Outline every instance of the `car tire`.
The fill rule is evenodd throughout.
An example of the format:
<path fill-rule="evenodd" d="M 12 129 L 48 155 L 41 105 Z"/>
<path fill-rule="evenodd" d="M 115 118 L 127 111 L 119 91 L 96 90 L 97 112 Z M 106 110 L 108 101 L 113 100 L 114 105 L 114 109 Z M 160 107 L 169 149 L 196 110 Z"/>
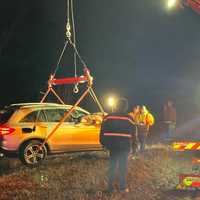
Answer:
<path fill-rule="evenodd" d="M 29 167 L 35 167 L 37 166 L 46 158 L 47 154 L 47 149 L 45 145 L 44 144 L 41 149 L 40 146 L 42 145 L 42 141 L 36 140 L 32 140 L 25 143 L 20 147 L 19 154 L 19 158 L 23 164 L 24 164 Z"/>

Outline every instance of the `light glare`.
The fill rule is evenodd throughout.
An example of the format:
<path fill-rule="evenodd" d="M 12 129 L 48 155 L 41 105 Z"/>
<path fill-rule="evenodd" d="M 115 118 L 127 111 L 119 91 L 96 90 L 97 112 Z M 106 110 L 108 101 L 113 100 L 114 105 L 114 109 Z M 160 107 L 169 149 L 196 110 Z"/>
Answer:
<path fill-rule="evenodd" d="M 177 0 L 168 0 L 167 2 L 167 6 L 169 9 L 174 7 L 177 3 Z"/>
<path fill-rule="evenodd" d="M 115 99 L 113 97 L 109 97 L 108 101 L 108 105 L 112 107 L 115 105 Z"/>

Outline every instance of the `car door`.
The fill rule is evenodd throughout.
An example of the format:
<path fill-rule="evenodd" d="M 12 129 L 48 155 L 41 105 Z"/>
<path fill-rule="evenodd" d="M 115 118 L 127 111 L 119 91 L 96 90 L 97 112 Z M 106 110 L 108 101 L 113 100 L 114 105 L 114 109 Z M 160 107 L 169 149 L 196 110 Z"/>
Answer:
<path fill-rule="evenodd" d="M 95 126 L 93 125 L 86 125 L 80 122 L 80 118 L 85 114 L 83 113 L 77 113 L 75 110 L 70 117 L 62 124 L 61 125 L 50 138 L 49 141 L 50 144 L 52 149 L 59 152 L 66 151 L 70 151 L 86 149 L 90 149 L 98 143 L 98 132 Z M 53 129 L 59 122 L 62 118 L 67 110 L 63 109 L 46 109 L 45 112 L 47 116 L 48 122 L 48 131 L 50 134 Z"/>
<path fill-rule="evenodd" d="M 77 109 L 72 114 L 72 120 L 74 120 L 74 130 L 73 138 L 76 146 L 79 150 L 79 148 L 84 149 L 95 149 L 100 147 L 99 138 L 100 126 L 97 126 L 94 122 L 93 120 L 88 120 L 84 122 L 84 121 L 80 119 L 85 118 L 90 118 L 91 115 L 82 111 Z"/>
<path fill-rule="evenodd" d="M 68 141 L 70 141 L 71 135 L 69 134 L 70 130 L 71 123 L 69 119 L 67 119 L 66 122 L 62 123 L 56 131 L 49 137 L 48 142 L 52 151 L 61 152 L 66 150 L 68 145 Z M 53 130 L 58 124 L 63 117 L 65 112 L 67 111 L 67 109 L 57 108 L 49 108 L 44 110 L 45 114 L 47 118 L 47 122 L 48 132 L 47 136 L 52 133 Z"/>
<path fill-rule="evenodd" d="M 47 133 L 46 118 L 42 110 L 36 110 L 34 111 L 28 112 L 28 114 L 27 114 L 19 121 L 20 127 L 22 131 L 22 135 L 24 138 L 26 140 L 30 138 L 39 138 L 43 139 L 45 138 Z M 33 130 L 31 131 L 23 131 L 27 129 Z M 23 113 L 23 110 L 20 111 Z"/>
<path fill-rule="evenodd" d="M 75 127 L 74 131 L 75 129 L 74 137 L 76 138 L 75 142 L 76 141 L 77 148 L 79 148 L 87 150 L 97 149 L 100 148 L 99 137 L 100 128 L 92 124 L 90 124 L 81 123 L 74 125 Z"/>

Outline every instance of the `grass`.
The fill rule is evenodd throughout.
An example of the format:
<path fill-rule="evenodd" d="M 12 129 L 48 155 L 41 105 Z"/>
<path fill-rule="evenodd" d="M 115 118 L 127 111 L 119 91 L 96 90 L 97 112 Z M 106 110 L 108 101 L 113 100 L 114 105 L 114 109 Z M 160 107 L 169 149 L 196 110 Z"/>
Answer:
<path fill-rule="evenodd" d="M 184 197 L 179 198 L 170 194 L 166 194 L 163 190 L 171 191 L 178 183 L 178 175 L 179 171 L 183 172 L 188 170 L 190 165 L 188 161 L 184 160 L 178 161 L 167 148 L 166 148 L 160 146 L 155 148 L 154 147 L 139 155 L 136 160 L 130 159 L 129 162 L 129 167 L 127 180 L 130 191 L 128 194 L 118 193 L 116 184 L 116 191 L 110 195 L 105 192 L 107 184 L 108 154 L 104 152 L 77 153 L 61 155 L 50 157 L 38 167 L 31 169 L 21 165 L 17 160 L 6 161 L 4 166 L 1 161 L 2 171 L 6 170 L 6 174 L 0 176 L 0 199 L 3 200 L 13 200 L 11 199 L 22 200 L 26 199 L 33 200 L 45 199 L 52 200 L 118 200 L 128 199 L 135 200 L 143 200 L 172 199 L 180 200 Z"/>

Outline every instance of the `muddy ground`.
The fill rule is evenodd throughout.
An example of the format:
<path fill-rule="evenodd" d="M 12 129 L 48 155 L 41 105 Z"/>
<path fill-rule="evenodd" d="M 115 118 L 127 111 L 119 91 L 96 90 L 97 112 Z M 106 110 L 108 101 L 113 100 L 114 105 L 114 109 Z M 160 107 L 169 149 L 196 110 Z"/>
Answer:
<path fill-rule="evenodd" d="M 169 146 L 165 144 L 155 144 L 153 145 L 148 145 L 148 149 L 144 153 L 139 153 L 134 159 L 130 157 L 129 162 L 128 181 L 129 193 L 119 193 L 116 184 L 116 189 L 113 194 L 108 194 L 105 192 L 107 184 L 106 172 L 108 167 L 108 156 L 107 152 L 75 153 L 49 157 L 39 167 L 31 169 L 24 166 L 18 161 L 14 159 L 4 159 L 0 161 L 1 166 L 0 187 L 0 200 L 13 200 L 11 199 L 21 200 L 27 199 L 34 200 L 44 199 L 55 200 L 94 200 L 98 199 L 107 200 L 156 200 L 160 199 L 173 200 L 195 200 L 200 199 L 200 193 L 197 191 L 179 191 L 175 189 L 179 182 L 179 173 L 194 173 L 194 167 L 191 162 L 192 155 L 189 154 L 173 152 Z M 196 166 L 196 174 L 200 173 L 198 166 Z"/>

